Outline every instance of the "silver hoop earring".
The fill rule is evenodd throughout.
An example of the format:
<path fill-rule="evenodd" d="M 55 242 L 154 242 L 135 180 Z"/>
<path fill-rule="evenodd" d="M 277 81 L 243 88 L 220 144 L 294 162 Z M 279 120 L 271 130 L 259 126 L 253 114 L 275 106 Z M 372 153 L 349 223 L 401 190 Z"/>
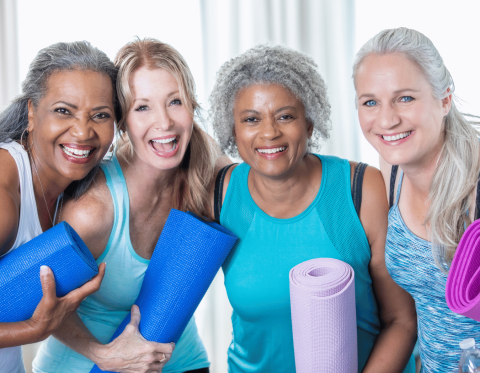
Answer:
<path fill-rule="evenodd" d="M 29 127 L 25 128 L 21 135 L 20 144 L 24 150 L 27 150 L 23 144 L 23 140 L 25 132 L 27 131 L 27 138 L 28 136 L 28 128 Z"/>

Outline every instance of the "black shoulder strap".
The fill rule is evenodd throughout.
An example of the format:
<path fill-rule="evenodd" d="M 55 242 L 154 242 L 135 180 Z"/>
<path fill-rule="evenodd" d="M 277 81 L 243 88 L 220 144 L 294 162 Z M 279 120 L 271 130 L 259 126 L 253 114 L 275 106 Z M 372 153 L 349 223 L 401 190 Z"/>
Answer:
<path fill-rule="evenodd" d="M 361 162 L 357 164 L 354 170 L 353 182 L 352 187 L 352 198 L 357 215 L 360 216 L 360 210 L 362 198 L 362 190 L 364 174 L 367 164 Z"/>
<path fill-rule="evenodd" d="M 222 168 L 217 175 L 215 183 L 214 196 L 214 217 L 216 222 L 220 224 L 220 214 L 222 206 L 223 192 L 223 188 L 225 176 L 229 168 L 236 163 L 233 163 Z"/>
<path fill-rule="evenodd" d="M 398 170 L 398 165 L 393 165 L 391 171 L 390 185 L 389 198 L 389 206 L 390 208 L 393 206 L 394 202 L 394 191 L 395 187 L 396 177 Z"/>
<path fill-rule="evenodd" d="M 476 201 L 476 205 L 474 221 L 480 219 L 480 177 L 479 175 L 479 180 L 477 183 L 477 188 Z"/>

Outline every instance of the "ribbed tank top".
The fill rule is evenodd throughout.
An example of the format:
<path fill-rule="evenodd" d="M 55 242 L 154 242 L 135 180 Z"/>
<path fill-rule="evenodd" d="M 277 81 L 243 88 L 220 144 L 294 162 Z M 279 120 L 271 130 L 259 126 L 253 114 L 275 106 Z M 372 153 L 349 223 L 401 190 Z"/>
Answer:
<path fill-rule="evenodd" d="M 480 341 L 480 323 L 476 321 L 455 313 L 448 308 L 445 297 L 445 290 L 447 277 L 435 264 L 430 243 L 411 232 L 404 222 L 398 206 L 403 178 L 403 171 L 399 180 L 396 200 L 389 212 L 389 221 L 386 248 L 386 262 L 387 268 L 392 278 L 414 298 L 417 314 L 419 351 L 422 364 L 421 372 L 426 373 L 444 372 L 449 373 L 458 371 L 458 365 L 461 353 L 459 342 L 467 338 L 474 338 L 477 342 Z"/>
<path fill-rule="evenodd" d="M 118 160 L 115 155 L 110 162 L 100 165 L 106 177 L 106 183 L 112 196 L 114 208 L 114 222 L 108 242 L 104 252 L 97 260 L 98 265 L 105 261 L 108 265 L 100 290 L 85 299 L 77 310 L 79 316 L 90 331 L 100 342 L 105 344 L 109 342 L 116 329 L 127 315 L 138 296 L 149 261 L 139 256 L 132 247 L 129 229 L 129 198 L 126 182 Z M 88 373 L 94 365 L 92 361 L 72 350 L 51 336 L 42 344 L 33 364 L 34 373 Z M 209 366 L 207 355 L 202 342 L 198 334 L 194 318 L 192 317 L 180 339 L 170 360 L 163 368 L 164 373 L 180 373 Z"/>
<path fill-rule="evenodd" d="M 0 148 L 7 150 L 16 162 L 19 176 L 20 192 L 20 217 L 16 239 L 10 251 L 13 250 L 37 236 L 43 233 L 39 220 L 33 187 L 32 176 L 28 154 L 17 142 L 13 141 L 8 143 L 0 143 Z M 21 346 L 2 349 L 0 349 L 0 373 L 25 373 L 23 362 Z"/>
<path fill-rule="evenodd" d="M 237 235 L 239 239 L 223 266 L 226 290 L 232 307 L 233 339 L 228 351 L 228 364 L 230 373 L 245 372 L 295 372 L 294 354 L 289 289 L 289 272 L 292 267 L 309 259 L 324 257 L 339 259 L 351 265 L 355 272 L 355 284 L 358 342 L 358 372 L 362 371 L 380 328 L 376 302 L 368 269 L 371 253 L 366 235 L 354 208 L 351 193 L 350 165 L 348 161 L 332 156 L 317 155 L 322 164 L 322 175 L 320 188 L 314 201 L 300 215 L 287 219 L 279 219 L 269 216 L 258 207 L 251 196 L 248 186 L 249 165 L 242 163 L 233 170 L 226 194 L 220 217 L 221 224 Z"/>

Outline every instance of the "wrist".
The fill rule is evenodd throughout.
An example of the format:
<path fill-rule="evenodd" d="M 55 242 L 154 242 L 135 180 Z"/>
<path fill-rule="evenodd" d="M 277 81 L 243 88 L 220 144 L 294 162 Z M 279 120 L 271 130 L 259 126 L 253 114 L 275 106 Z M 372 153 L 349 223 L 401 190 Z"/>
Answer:
<path fill-rule="evenodd" d="M 109 346 L 107 345 L 101 344 L 99 341 L 95 340 L 90 340 L 87 344 L 87 350 L 85 355 L 88 359 L 92 360 L 95 364 L 101 368 L 104 363 L 105 363 L 105 359 L 108 355 Z"/>

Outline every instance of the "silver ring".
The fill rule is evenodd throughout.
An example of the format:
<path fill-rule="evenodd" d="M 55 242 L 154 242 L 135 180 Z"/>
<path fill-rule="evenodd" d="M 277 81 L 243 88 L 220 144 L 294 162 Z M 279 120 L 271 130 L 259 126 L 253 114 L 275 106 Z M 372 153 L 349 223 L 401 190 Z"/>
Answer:
<path fill-rule="evenodd" d="M 166 356 L 164 352 L 163 355 L 163 359 L 159 361 L 161 362 L 164 362 L 166 360 Z"/>

